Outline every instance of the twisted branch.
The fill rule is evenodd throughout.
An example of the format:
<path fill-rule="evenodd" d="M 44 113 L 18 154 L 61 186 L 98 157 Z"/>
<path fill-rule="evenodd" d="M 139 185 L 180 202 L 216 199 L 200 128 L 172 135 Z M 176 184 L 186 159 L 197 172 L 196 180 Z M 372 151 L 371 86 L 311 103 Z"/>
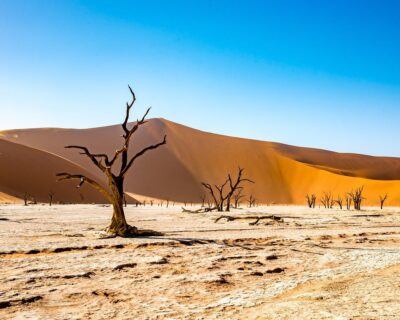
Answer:
<path fill-rule="evenodd" d="M 84 151 L 79 154 L 85 155 L 101 170 L 104 172 L 106 168 L 103 165 L 101 159 L 100 161 L 96 158 L 101 158 L 105 160 L 106 167 L 107 166 L 109 166 L 109 160 L 107 155 L 105 154 L 93 154 L 89 151 L 87 147 L 75 145 L 67 145 L 69 146 L 65 146 L 65 148 L 72 149 L 72 148 L 81 150 Z"/>
<path fill-rule="evenodd" d="M 162 141 L 156 144 L 146 147 L 139 152 L 134 156 L 131 159 L 125 167 L 121 172 L 120 175 L 123 176 L 125 175 L 127 171 L 128 171 L 135 161 L 138 158 L 146 153 L 147 151 L 155 149 L 162 145 L 166 144 L 166 135 L 164 135 L 164 137 Z"/>
<path fill-rule="evenodd" d="M 78 179 L 80 180 L 78 186 L 77 184 L 77 188 L 79 188 L 85 183 L 87 183 L 102 194 L 111 202 L 113 201 L 111 194 L 104 188 L 98 183 L 92 179 L 89 178 L 81 174 L 71 174 L 63 172 L 64 173 L 59 173 L 55 176 L 60 177 L 57 181 L 67 180 Z"/>

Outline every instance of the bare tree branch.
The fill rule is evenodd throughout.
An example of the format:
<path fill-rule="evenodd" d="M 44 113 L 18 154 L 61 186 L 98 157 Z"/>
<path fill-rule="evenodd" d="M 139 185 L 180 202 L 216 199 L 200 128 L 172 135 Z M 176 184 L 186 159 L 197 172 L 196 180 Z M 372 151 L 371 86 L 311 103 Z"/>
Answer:
<path fill-rule="evenodd" d="M 257 225 L 260 220 L 270 219 L 271 220 L 279 222 L 284 222 L 283 218 L 282 218 L 278 216 L 271 215 L 265 216 L 252 216 L 254 215 L 248 216 L 234 216 L 226 215 L 222 215 L 217 218 L 216 218 L 214 222 L 216 223 L 222 219 L 226 219 L 229 223 L 229 221 L 240 220 L 255 219 L 255 221 L 248 224 L 253 225 Z"/>
<path fill-rule="evenodd" d="M 130 110 L 135 102 L 136 101 L 136 97 L 130 85 L 128 85 L 128 87 L 132 96 L 132 99 L 130 103 L 126 103 L 126 114 L 123 124 L 122 122 L 122 127 L 125 133 L 126 136 L 129 132 L 128 127 L 127 129 L 127 125 L 129 118 L 130 114 Z"/>
<path fill-rule="evenodd" d="M 381 195 L 379 196 L 380 202 L 380 208 L 383 209 L 384 204 L 388 197 L 388 194 L 383 195 L 385 196 L 381 196 Z"/>
<path fill-rule="evenodd" d="M 75 145 L 67 145 L 69 146 L 65 146 L 65 148 L 72 149 L 72 148 L 77 149 L 84 151 L 79 154 L 85 155 L 90 158 L 90 159 L 98 168 L 104 172 L 105 170 L 105 168 L 101 162 L 101 159 L 99 162 L 97 158 L 103 158 L 107 167 L 109 164 L 108 156 L 105 154 L 93 154 L 89 151 L 87 147 Z"/>
<path fill-rule="evenodd" d="M 80 180 L 78 186 L 77 184 L 77 188 L 80 188 L 85 182 L 92 186 L 95 189 L 105 196 L 107 200 L 112 201 L 112 197 L 110 193 L 108 191 L 95 181 L 81 174 L 57 173 L 56 176 L 60 177 L 57 181 L 67 180 L 78 179 Z"/>
<path fill-rule="evenodd" d="M 139 152 L 134 156 L 131 159 L 121 173 L 121 174 L 123 177 L 133 164 L 135 160 L 146 153 L 147 151 L 156 149 L 157 148 L 162 145 L 166 144 L 166 135 L 164 135 L 163 141 L 160 142 L 156 144 L 146 147 Z"/>

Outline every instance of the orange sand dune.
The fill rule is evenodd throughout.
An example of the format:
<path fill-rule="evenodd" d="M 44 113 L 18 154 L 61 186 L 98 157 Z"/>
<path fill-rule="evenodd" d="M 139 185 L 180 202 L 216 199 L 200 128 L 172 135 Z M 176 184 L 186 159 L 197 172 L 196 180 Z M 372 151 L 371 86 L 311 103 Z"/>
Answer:
<path fill-rule="evenodd" d="M 55 174 L 66 170 L 73 172 L 82 172 L 93 176 L 82 168 L 66 160 L 51 154 L 0 139 L 0 203 L 12 203 L 21 202 L 25 192 L 26 192 L 40 202 L 48 202 L 49 198 L 47 194 L 51 191 L 55 192 L 54 199 L 55 202 L 73 203 L 81 203 L 104 202 L 103 198 L 98 193 L 86 186 L 79 189 L 76 188 L 77 182 L 56 182 Z"/>
<path fill-rule="evenodd" d="M 376 205 L 380 194 L 389 193 L 388 205 L 400 205 L 400 158 L 375 157 L 353 154 L 343 154 L 322 150 L 289 146 L 275 143 L 230 137 L 203 132 L 162 119 L 152 119 L 138 131 L 132 145 L 135 152 L 148 143 L 155 143 L 162 139 L 162 135 L 167 134 L 167 144 L 139 159 L 127 177 L 127 192 L 153 198 L 166 199 L 183 202 L 189 201 L 199 202 L 204 192 L 199 182 L 222 183 L 228 172 L 235 173 L 238 166 L 244 167 L 247 176 L 256 181 L 255 185 L 247 184 L 245 190 L 246 195 L 253 193 L 259 202 L 297 204 L 305 202 L 305 194 L 310 193 L 321 194 L 325 191 L 331 191 L 335 196 L 344 194 L 352 189 L 364 185 L 365 189 L 366 204 Z M 121 141 L 121 130 L 118 125 L 91 129 L 38 129 L 12 130 L 2 132 L 4 139 L 22 144 L 60 156 L 86 169 L 102 180 L 101 172 L 94 168 L 87 159 L 75 150 L 62 148 L 69 144 L 78 144 L 88 146 L 92 152 L 105 152 L 112 154 Z"/>

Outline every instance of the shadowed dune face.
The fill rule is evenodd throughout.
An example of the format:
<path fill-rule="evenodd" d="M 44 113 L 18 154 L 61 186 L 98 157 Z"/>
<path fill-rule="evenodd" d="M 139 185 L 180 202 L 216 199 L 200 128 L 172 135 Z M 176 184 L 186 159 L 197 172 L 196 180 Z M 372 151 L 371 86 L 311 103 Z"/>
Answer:
<path fill-rule="evenodd" d="M 73 203 L 81 203 L 104 202 L 103 197 L 93 190 L 86 186 L 79 189 L 76 188 L 77 183 L 73 182 L 57 183 L 55 174 L 67 170 L 74 172 L 83 172 L 91 176 L 93 176 L 82 168 L 64 159 L 48 153 L 28 147 L 3 140 L 0 139 L 0 202 L 19 202 L 16 197 L 23 198 L 25 192 L 38 201 L 43 202 L 47 202 L 49 198 L 48 195 L 49 191 L 55 192 L 54 199 L 55 202 Z"/>
<path fill-rule="evenodd" d="M 127 176 L 126 191 L 130 193 L 175 201 L 199 202 L 204 192 L 200 184 L 203 180 L 216 185 L 223 183 L 228 172 L 235 175 L 238 166 L 245 167 L 245 176 L 254 180 L 256 184 L 245 184 L 245 195 L 254 194 L 258 202 L 271 203 L 304 204 L 306 193 L 315 193 L 320 196 L 324 191 L 332 192 L 335 197 L 363 185 L 365 186 L 365 204 L 378 205 L 379 194 L 390 193 L 387 205 L 400 205 L 400 159 L 396 158 L 373 157 L 353 154 L 341 154 L 323 150 L 295 147 L 274 143 L 229 137 L 203 132 L 162 119 L 152 119 L 139 130 L 132 142 L 132 154 L 149 144 L 158 142 L 167 134 L 167 144 L 139 159 Z M 3 139 L 32 147 L 61 157 L 87 170 L 99 180 L 103 181 L 102 173 L 75 150 L 64 149 L 64 145 L 77 144 L 87 146 L 93 152 L 105 152 L 111 155 L 120 145 L 122 132 L 119 125 L 106 127 L 89 129 L 32 129 L 3 131 Z"/>

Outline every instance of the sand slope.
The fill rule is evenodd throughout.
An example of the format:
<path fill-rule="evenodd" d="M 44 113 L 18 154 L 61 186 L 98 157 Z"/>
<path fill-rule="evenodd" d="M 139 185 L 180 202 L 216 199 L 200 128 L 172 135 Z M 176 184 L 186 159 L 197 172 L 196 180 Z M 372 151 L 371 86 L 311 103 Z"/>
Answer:
<path fill-rule="evenodd" d="M 0 139 L 0 203 L 15 202 L 22 202 L 25 191 L 39 202 L 47 202 L 49 198 L 47 194 L 51 191 L 55 192 L 54 199 L 55 202 L 74 203 L 81 203 L 104 202 L 104 198 L 87 186 L 78 189 L 76 188 L 77 182 L 56 182 L 56 173 L 65 171 L 85 173 L 92 177 L 92 175 L 82 168 L 66 160 L 51 154 Z"/>
<path fill-rule="evenodd" d="M 388 205 L 400 205 L 400 158 L 375 157 L 353 154 L 343 154 L 322 150 L 296 147 L 275 143 L 230 137 L 203 132 L 162 119 L 151 119 L 148 124 L 138 131 L 133 143 L 133 152 L 150 143 L 158 142 L 165 133 L 168 137 L 167 145 L 139 159 L 127 178 L 127 192 L 155 198 L 169 199 L 173 201 L 188 201 L 199 202 L 204 192 L 199 182 L 223 183 L 227 172 L 235 172 L 238 166 L 245 167 L 247 176 L 256 181 L 256 185 L 248 185 L 245 190 L 246 194 L 254 193 L 259 202 L 297 204 L 304 203 L 306 194 L 312 192 L 320 195 L 325 191 L 330 191 L 336 196 L 359 186 L 365 186 L 366 204 L 376 205 L 380 194 L 389 193 Z M 79 144 L 87 146 L 94 152 L 106 152 L 110 154 L 119 146 L 121 131 L 119 125 L 90 129 L 33 129 L 4 131 L 1 138 L 55 154 L 89 170 L 93 175 L 101 179 L 101 173 L 89 163 L 87 159 L 74 150 L 64 149 L 63 146 L 70 144 Z"/>

